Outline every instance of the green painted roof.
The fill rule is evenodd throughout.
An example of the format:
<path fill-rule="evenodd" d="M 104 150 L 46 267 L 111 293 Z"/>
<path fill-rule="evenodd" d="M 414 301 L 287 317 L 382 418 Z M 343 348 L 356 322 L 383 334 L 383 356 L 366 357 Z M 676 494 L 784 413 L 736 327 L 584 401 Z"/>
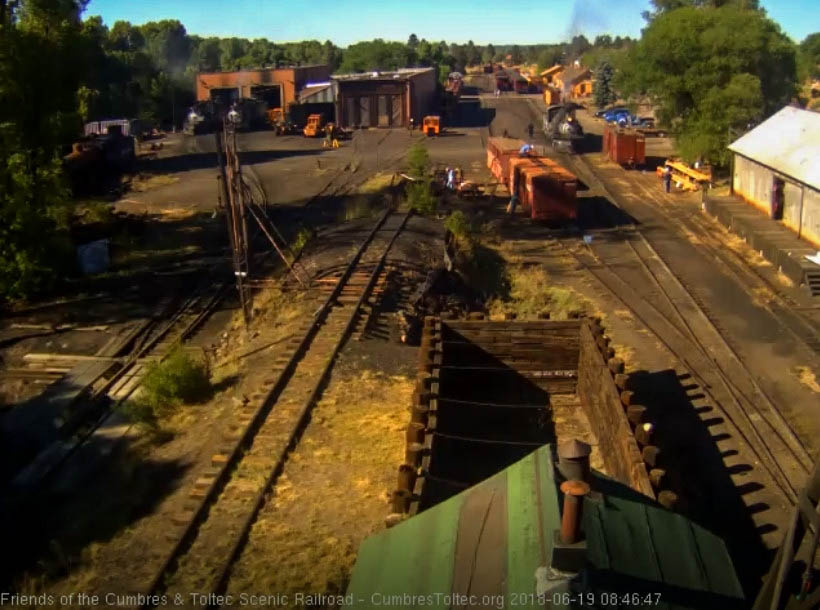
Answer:
<path fill-rule="evenodd" d="M 515 607 L 526 608 L 571 607 L 568 596 L 583 594 L 593 596 L 634 593 L 641 594 L 620 607 L 637 607 L 653 593 L 651 608 L 743 608 L 742 592 L 723 541 L 709 532 L 621 484 L 594 472 L 591 484 L 594 493 L 585 499 L 582 527 L 587 543 L 587 568 L 573 581 L 548 576 L 554 531 L 560 528 L 560 494 L 555 480 L 551 446 L 547 445 L 483 482 L 387 530 L 367 538 L 361 545 L 348 591 L 355 607 L 372 608 L 389 605 L 395 608 Z"/>

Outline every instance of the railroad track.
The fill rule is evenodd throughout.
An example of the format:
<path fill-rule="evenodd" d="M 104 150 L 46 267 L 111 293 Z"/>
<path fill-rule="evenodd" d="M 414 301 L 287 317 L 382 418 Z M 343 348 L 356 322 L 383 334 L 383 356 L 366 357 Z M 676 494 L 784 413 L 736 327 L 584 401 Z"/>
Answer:
<path fill-rule="evenodd" d="M 614 232 L 622 239 L 603 242 L 598 248 L 610 251 L 606 259 L 621 259 L 615 264 L 605 263 L 589 250 L 588 256 L 566 248 L 567 252 L 588 270 L 636 316 L 691 372 L 712 397 L 716 407 L 733 426 L 758 459 L 788 502 L 794 505 L 802 482 L 812 467 L 811 457 L 778 408 L 758 383 L 697 296 L 678 279 L 661 256 L 635 226 L 627 226 Z M 606 193 L 605 188 L 584 164 L 579 158 L 565 160 L 588 182 L 597 186 Z M 628 268 L 629 262 L 637 262 L 640 274 Z"/>
<path fill-rule="evenodd" d="M 151 362 L 161 361 L 180 345 L 192 336 L 224 297 L 227 285 L 223 283 L 213 284 L 209 280 L 201 285 L 164 319 L 152 319 L 133 338 L 133 348 L 112 373 L 93 381 L 86 396 L 64 424 L 63 428 L 65 437 L 46 447 L 10 481 L 12 491 L 29 493 L 47 483 L 72 456 L 86 445 L 93 445 L 96 439 L 108 443 L 111 439 L 111 429 L 119 433 L 130 427 L 128 419 L 117 407 L 129 398 L 139 386 Z"/>
<path fill-rule="evenodd" d="M 225 589 L 234 563 L 241 553 L 249 530 L 283 468 L 289 452 L 298 442 L 313 406 L 320 398 L 338 353 L 356 327 L 363 307 L 383 278 L 387 255 L 411 214 L 399 214 L 388 209 L 379 219 L 337 279 L 335 285 L 303 335 L 292 340 L 286 354 L 279 356 L 264 386 L 266 391 L 253 394 L 240 412 L 238 426 L 227 433 L 222 446 L 216 447 L 209 470 L 203 473 L 190 489 L 188 502 L 169 527 L 167 546 L 154 554 L 160 558 L 146 581 L 135 588 L 148 597 L 142 607 L 186 607 L 194 604 L 189 596 L 192 591 L 219 593 Z"/>
<path fill-rule="evenodd" d="M 697 212 L 687 214 L 684 210 L 673 214 L 667 210 L 661 210 L 665 215 L 679 223 L 699 239 L 698 247 L 706 251 L 722 264 L 724 270 L 752 293 L 761 289 L 765 291 L 766 299 L 759 299 L 759 304 L 782 322 L 785 329 L 799 342 L 803 344 L 816 355 L 820 355 L 820 329 L 817 324 L 801 312 L 801 306 L 754 267 L 746 262 L 741 255 L 730 248 L 725 248 L 718 237 L 714 235 L 714 228 L 703 214 Z M 646 192 L 646 186 L 638 184 L 639 188 Z"/>
<path fill-rule="evenodd" d="M 812 469 L 812 460 L 805 446 L 793 431 L 780 410 L 762 388 L 696 294 L 682 283 L 669 268 L 667 263 L 634 225 L 621 225 L 616 227 L 596 243 L 596 249 L 609 251 L 606 260 L 617 259 L 617 264 L 607 264 L 597 257 L 590 248 L 586 256 L 565 247 L 567 252 L 595 276 L 604 287 L 618 298 L 692 373 L 713 398 L 714 405 L 733 426 L 758 459 L 789 504 L 795 504 L 802 481 Z M 616 205 L 617 201 L 582 158 L 574 155 L 561 155 L 562 161 L 589 185 L 597 189 Z M 526 118 L 531 118 L 538 110 L 529 102 L 530 113 Z M 638 269 L 630 269 L 630 262 L 637 262 Z M 515 115 L 525 118 L 516 107 Z"/>

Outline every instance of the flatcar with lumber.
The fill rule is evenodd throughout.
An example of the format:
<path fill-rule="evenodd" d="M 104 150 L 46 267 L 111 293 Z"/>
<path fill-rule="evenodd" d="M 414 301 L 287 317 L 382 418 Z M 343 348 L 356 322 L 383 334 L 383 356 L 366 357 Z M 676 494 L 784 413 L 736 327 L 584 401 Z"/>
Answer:
<path fill-rule="evenodd" d="M 711 167 L 695 168 L 690 166 L 681 160 L 676 158 L 668 158 L 663 165 L 656 168 L 657 175 L 662 178 L 664 172 L 664 168 L 668 167 L 672 175 L 672 180 L 679 189 L 684 190 L 695 191 L 708 188 L 712 181 Z"/>

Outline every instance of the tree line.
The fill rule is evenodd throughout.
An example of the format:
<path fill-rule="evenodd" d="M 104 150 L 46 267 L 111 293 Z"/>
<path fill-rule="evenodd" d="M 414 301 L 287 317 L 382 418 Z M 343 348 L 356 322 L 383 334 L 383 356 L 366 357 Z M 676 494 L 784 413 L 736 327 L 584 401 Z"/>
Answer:
<path fill-rule="evenodd" d="M 686 157 L 702 156 L 716 162 L 725 161 L 725 146 L 731 135 L 762 119 L 793 99 L 799 80 L 820 76 L 820 34 L 813 34 L 796 46 L 752 0 L 654 0 L 640 40 L 602 35 L 590 40 L 580 34 L 561 44 L 525 45 L 479 45 L 429 41 L 412 33 L 406 43 L 375 39 L 340 48 L 329 40 L 280 43 L 257 39 L 202 37 L 189 34 L 177 19 L 136 25 L 120 20 L 109 27 L 97 16 L 82 18 L 88 0 L 0 0 L 0 279 L 0 300 L 28 295 L 47 287 L 73 260 L 66 231 L 70 208 L 60 158 L 87 120 L 126 117 L 143 119 L 160 126 L 179 125 L 194 96 L 194 79 L 197 72 L 318 63 L 327 64 L 336 72 L 383 70 L 414 66 L 434 66 L 443 81 L 451 71 L 464 71 L 466 66 L 509 59 L 513 63 L 535 64 L 541 69 L 578 58 L 603 74 L 613 99 L 649 99 L 657 106 L 659 118 L 674 130 Z"/>
<path fill-rule="evenodd" d="M 675 134 L 678 151 L 688 161 L 705 160 L 717 165 L 726 165 L 728 161 L 727 145 L 734 139 L 784 106 L 799 99 L 801 83 L 820 74 L 820 34 L 811 34 L 799 45 L 794 43 L 754 0 L 652 0 L 653 10 L 643 14 L 647 24 L 639 41 L 621 53 L 605 56 L 598 66 L 597 97 L 605 99 L 646 100 L 652 103 L 660 122 Z M 611 95 L 600 89 L 612 87 Z"/>

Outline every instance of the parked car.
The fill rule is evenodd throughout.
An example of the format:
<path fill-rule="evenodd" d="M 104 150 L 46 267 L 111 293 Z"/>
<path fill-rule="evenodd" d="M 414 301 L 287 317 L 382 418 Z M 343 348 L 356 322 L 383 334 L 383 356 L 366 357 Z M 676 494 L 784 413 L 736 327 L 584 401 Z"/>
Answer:
<path fill-rule="evenodd" d="M 603 113 L 602 118 L 607 122 L 613 122 L 617 124 L 621 127 L 627 127 L 631 126 L 636 127 L 650 127 L 654 125 L 654 120 L 649 118 L 641 118 L 632 114 L 627 110 L 614 110 Z"/>
<path fill-rule="evenodd" d="M 614 106 L 616 107 L 607 108 L 599 110 L 594 113 L 594 117 L 599 118 L 603 118 L 603 114 L 622 111 L 623 112 L 629 112 L 628 108 L 621 106 Z"/>

